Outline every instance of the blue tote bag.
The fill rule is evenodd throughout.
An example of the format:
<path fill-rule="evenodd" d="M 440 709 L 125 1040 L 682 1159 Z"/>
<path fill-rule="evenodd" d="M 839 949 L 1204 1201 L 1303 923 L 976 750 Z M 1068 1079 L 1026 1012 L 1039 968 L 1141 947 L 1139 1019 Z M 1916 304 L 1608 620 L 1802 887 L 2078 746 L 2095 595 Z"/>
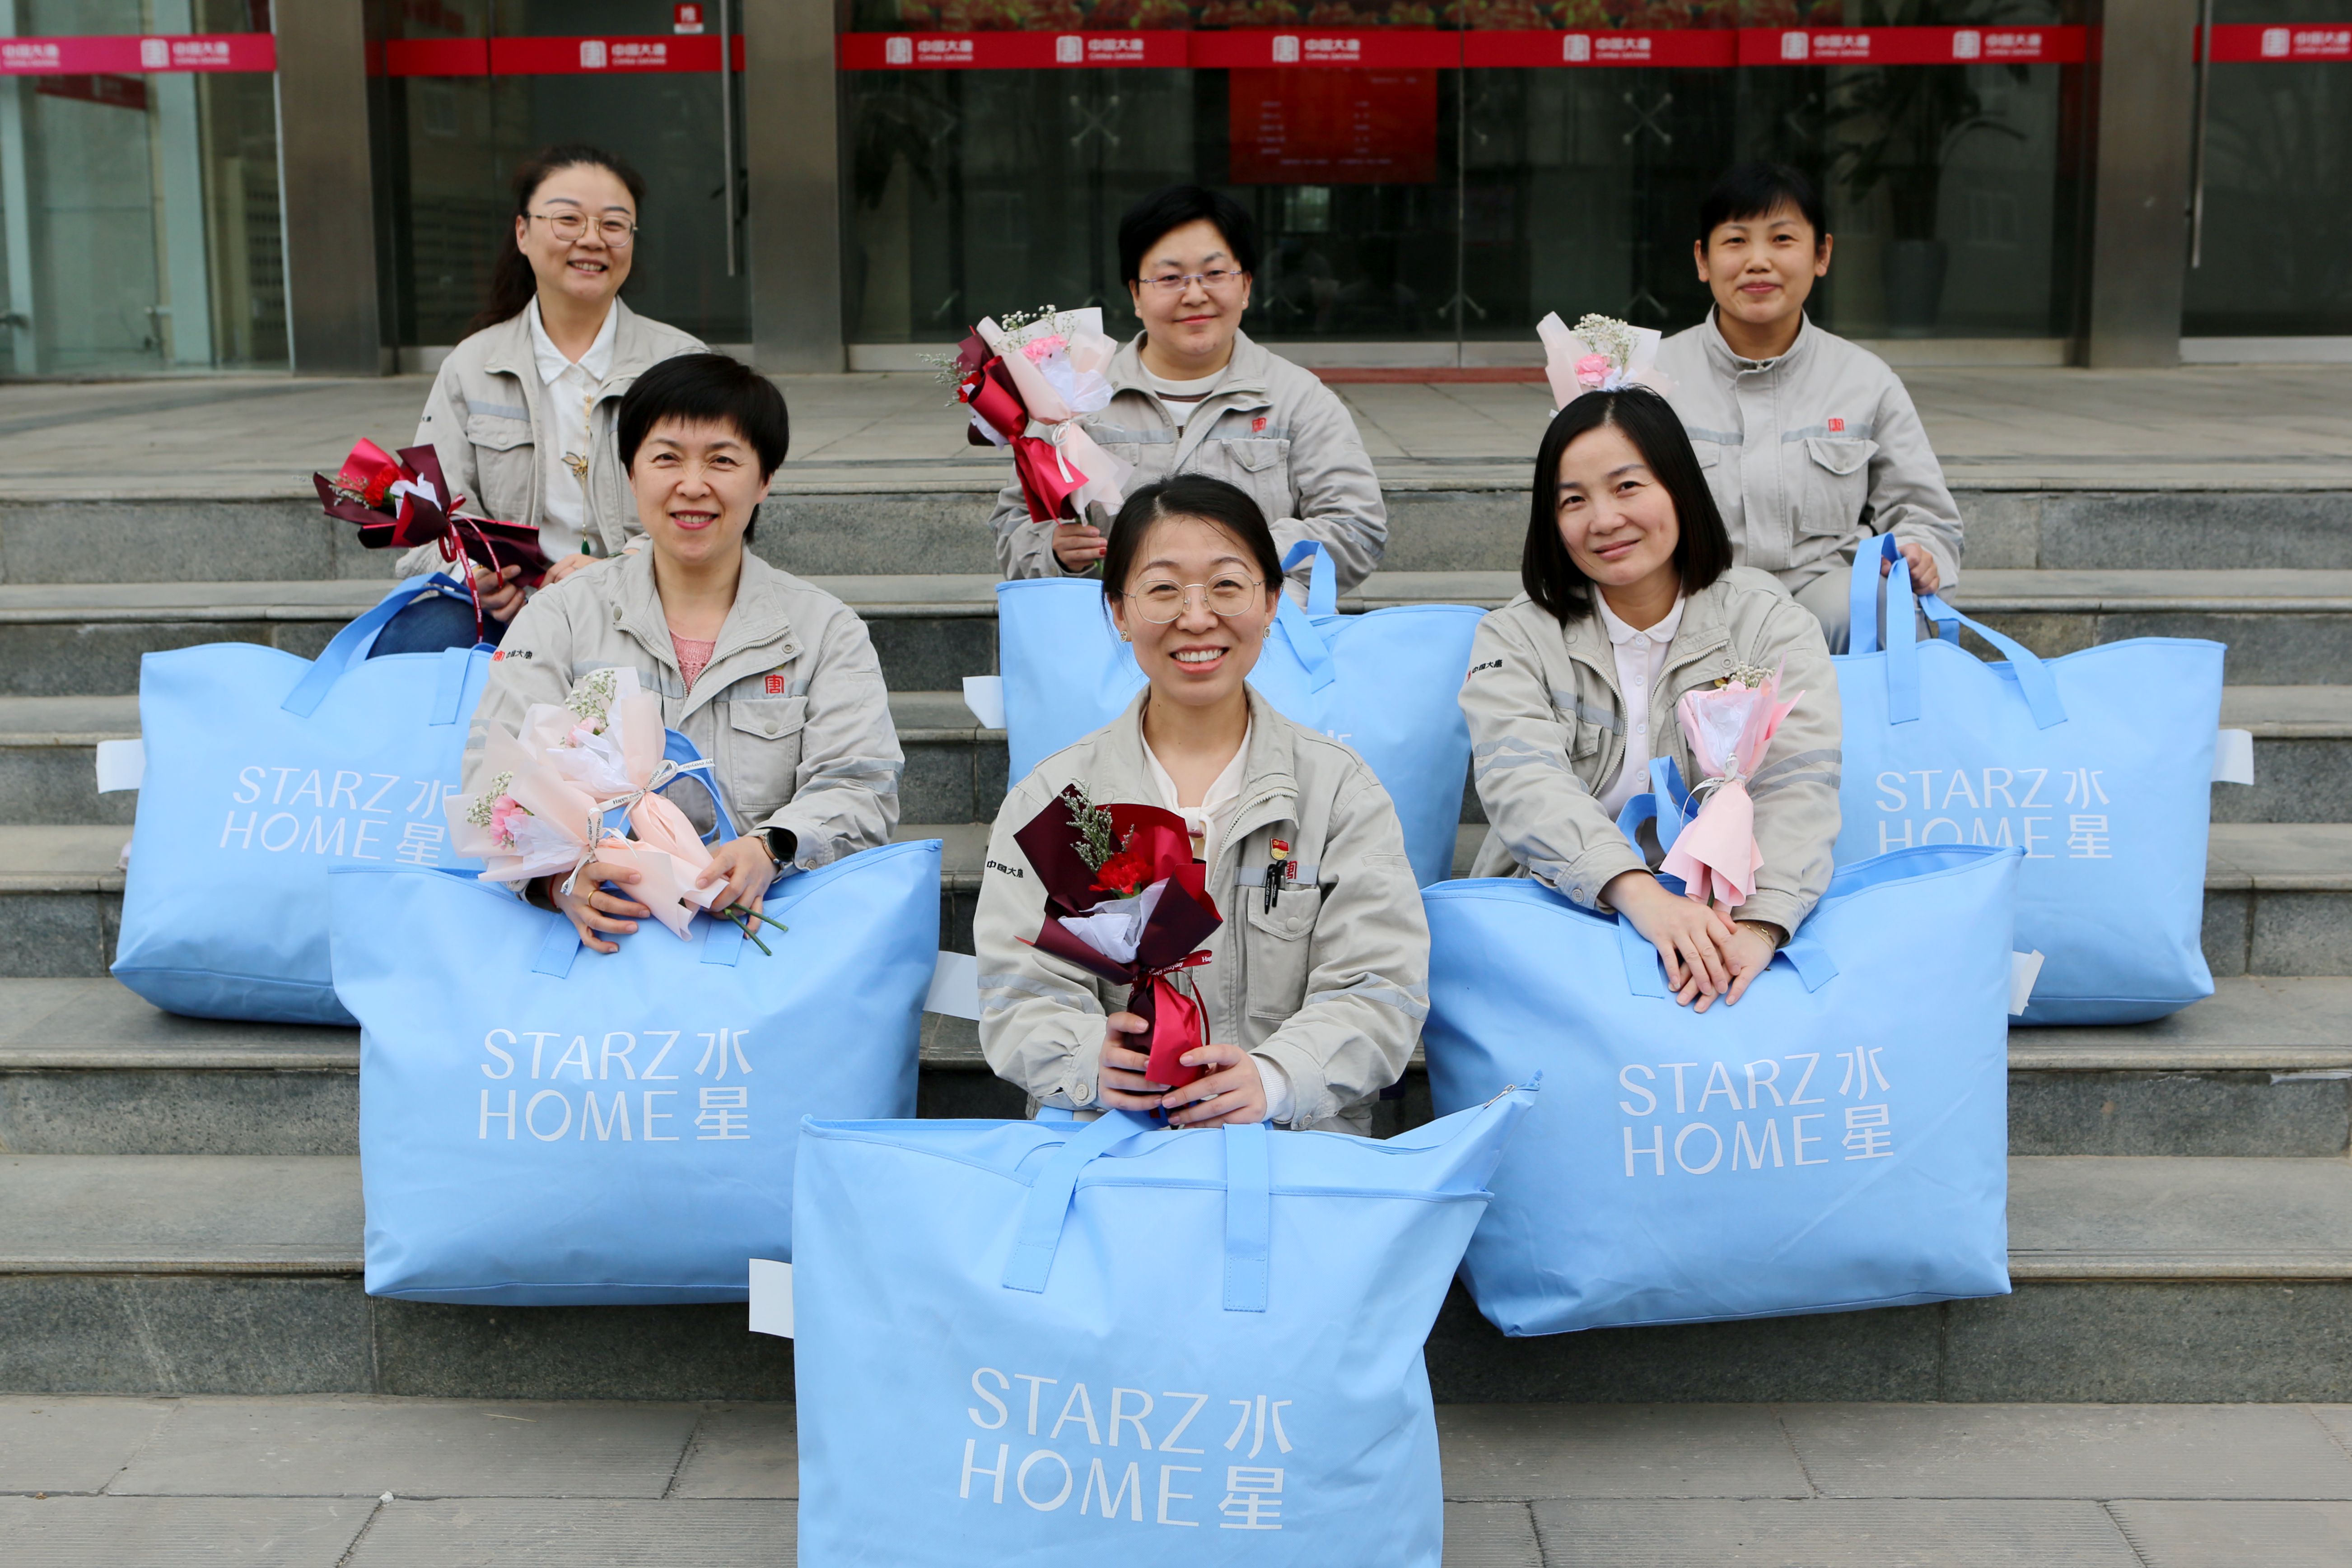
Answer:
<path fill-rule="evenodd" d="M 2120 1024 L 2159 1019 L 2212 993 L 2200 940 L 2213 759 L 2223 681 L 2224 645 L 2206 640 L 2147 638 L 2105 643 L 2047 661 L 1928 595 L 1916 601 L 1939 636 L 1917 641 L 1908 566 L 1889 538 L 1857 555 L 1853 582 L 1853 652 L 1835 660 L 1844 727 L 1838 864 L 1849 864 L 1904 845 L 1956 842 L 2017 846 L 2021 852 L 2017 946 L 2046 956 L 2024 1024 Z M 2005 664 L 1986 664 L 1957 645 L 1964 624 L 2008 655 Z M 1878 648 L 1876 602 L 1881 559 L 1894 562 L 1885 581 L 1887 646 Z"/>
<path fill-rule="evenodd" d="M 1422 1347 L 1486 1200 L 1486 1177 L 1531 1096 L 1523 1090 L 1388 1141 L 1244 1126 L 1168 1133 L 1121 1112 L 1080 1122 L 811 1123 L 803 1134 L 795 1194 L 794 1327 L 800 1469 L 799 1560 L 804 1568 L 887 1563 L 905 1568 L 1118 1562 L 1124 1568 L 1193 1568 L 1200 1563 L 1440 1568 L 1443 1502 L 1437 1442 Z"/>
<path fill-rule="evenodd" d="M 368 1293 L 418 1301 L 529 1305 L 744 1301 L 750 1257 L 791 1258 L 794 1147 L 803 1116 L 908 1116 L 915 1108 L 920 1009 L 937 962 L 940 842 L 931 840 L 877 847 L 775 883 L 766 901 L 765 956 L 731 923 L 700 916 L 685 943 L 648 919 L 610 956 L 583 950 L 569 922 L 474 879 L 450 873 L 343 866 L 331 874 L 336 983 L 362 1026 L 360 1131 Z"/>
<path fill-rule="evenodd" d="M 1458 702 L 1480 610 L 1460 605 L 1399 606 L 1346 617 L 1337 613 L 1336 578 L 1317 541 L 1294 546 L 1284 567 L 1315 557 L 1307 610 L 1283 594 L 1273 635 L 1248 679 L 1276 708 L 1294 721 L 1344 741 L 1360 755 L 1394 801 L 1417 880 L 1425 886 L 1451 874 L 1469 756 L 1469 732 Z M 1129 647 L 1119 640 L 1106 612 L 1098 580 L 1047 578 L 999 584 L 999 656 L 1013 781 L 1023 779 L 1042 759 L 1113 721 L 1147 683 Z"/>
<path fill-rule="evenodd" d="M 442 800 L 457 787 L 468 727 L 493 655 L 488 647 L 367 658 L 376 633 L 420 591 L 457 586 L 436 575 L 405 580 L 336 635 L 314 662 L 251 643 L 216 643 L 147 654 L 141 664 L 140 715 L 145 758 L 113 975 L 156 1007 L 184 1015 L 246 1020 L 351 1025 L 354 1020 L 335 998 L 327 949 L 328 868 L 341 862 L 478 867 L 450 852 Z"/>
<path fill-rule="evenodd" d="M 1842 870 L 1796 938 L 1737 1003 L 1699 1013 L 1672 1001 L 1655 950 L 1619 917 L 1595 915 L 1531 880 L 1458 881 L 1426 892 L 1432 938 L 1431 1009 L 1423 1037 L 1435 1108 L 1454 1111 L 1540 1072 L 1545 1089 L 1493 1177 L 1494 1198 L 1466 1255 L 1464 1275 L 1483 1313 L 1508 1335 L 1845 1310 L 2006 1293 L 2006 1096 L 2011 915 L 2021 852 L 1975 845 L 1905 850 Z"/>

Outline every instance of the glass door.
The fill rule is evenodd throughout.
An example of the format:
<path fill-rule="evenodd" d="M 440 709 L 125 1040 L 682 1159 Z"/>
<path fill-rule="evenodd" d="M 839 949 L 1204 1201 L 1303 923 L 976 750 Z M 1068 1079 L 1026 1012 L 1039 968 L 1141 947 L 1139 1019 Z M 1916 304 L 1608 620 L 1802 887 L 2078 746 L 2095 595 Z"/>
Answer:
<path fill-rule="evenodd" d="M 741 163 L 740 0 L 677 5 L 633 0 L 429 0 L 401 5 L 383 49 L 390 219 L 387 238 L 395 339 L 404 350 L 446 348 L 465 338 L 487 301 L 491 265 L 512 242 L 512 177 L 520 164 L 549 146 L 586 142 L 633 165 L 646 183 L 633 273 L 622 294 L 633 309 L 719 345 L 745 346 L 751 336 L 741 242 L 745 183 Z"/>

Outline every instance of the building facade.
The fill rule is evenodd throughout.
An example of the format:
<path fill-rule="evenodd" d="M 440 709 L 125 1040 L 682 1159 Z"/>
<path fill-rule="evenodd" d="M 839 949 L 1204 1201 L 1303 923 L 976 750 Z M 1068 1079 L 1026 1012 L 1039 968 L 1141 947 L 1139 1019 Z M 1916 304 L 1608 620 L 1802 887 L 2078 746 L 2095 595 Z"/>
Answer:
<path fill-rule="evenodd" d="M 637 308 L 782 370 L 910 369 L 982 314 L 1098 302 L 1127 320 L 1113 236 L 1118 211 L 1142 192 L 1179 179 L 1224 187 L 1256 214 L 1264 243 L 1248 329 L 1309 364 L 1469 366 L 1532 363 L 1536 319 L 1597 310 L 1672 329 L 1706 308 L 1690 254 L 1697 197 L 1727 163 L 1761 155 L 1805 168 L 1824 189 L 1838 249 L 1816 316 L 1906 363 L 2144 364 L 2352 355 L 2352 0 L 0 0 L 0 373 L 31 376 L 427 368 L 467 331 L 511 225 L 513 169 L 542 145 L 584 140 L 632 161 L 650 186 L 628 297 Z"/>

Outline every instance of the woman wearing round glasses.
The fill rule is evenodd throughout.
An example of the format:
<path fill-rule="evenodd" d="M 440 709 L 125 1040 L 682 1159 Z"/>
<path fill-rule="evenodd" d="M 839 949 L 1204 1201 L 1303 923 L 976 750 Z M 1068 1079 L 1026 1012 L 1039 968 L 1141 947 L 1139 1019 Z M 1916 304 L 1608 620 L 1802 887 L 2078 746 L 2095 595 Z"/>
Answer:
<path fill-rule="evenodd" d="M 1008 797 L 994 824 L 974 925 L 982 990 L 982 1045 L 993 1069 L 1039 1103 L 1092 1114 L 1105 1108 L 1162 1112 L 1177 1126 L 1265 1121 L 1297 1128 L 1367 1134 L 1377 1095 L 1402 1076 L 1426 1010 L 1429 936 L 1391 800 L 1348 746 L 1284 717 L 1245 684 L 1275 622 L 1280 566 L 1275 537 L 1255 500 L 1233 485 L 1187 474 L 1132 490 L 1111 528 L 1104 567 L 1104 600 L 1150 685 L 1116 721 L 1043 761 Z M 1147 1082 L 1148 1058 L 1125 1043 L 1149 1026 L 1126 1008 L 1129 991 L 1036 946 L 1046 893 L 1015 835 L 1073 783 L 1097 803 L 1159 806 L 1183 818 L 1223 924 L 1206 939 L 1207 963 L 1178 972 L 1202 1006 L 1204 1043 L 1181 1059 L 1203 1075 L 1181 1088 Z"/>
<path fill-rule="evenodd" d="M 614 440 L 614 410 L 640 373 L 664 359 L 705 349 L 689 334 L 635 314 L 616 297 L 631 273 L 645 181 L 624 161 L 586 145 L 550 147 L 517 172 L 513 240 L 493 268 L 490 303 L 441 367 L 416 432 L 416 443 L 435 445 L 446 479 L 474 514 L 538 525 L 551 586 L 599 558 L 613 556 L 643 536 Z M 427 651 L 475 641 L 473 607 L 452 598 L 427 595 L 415 601 L 379 636 L 373 653 Z M 497 642 L 524 600 L 510 567 L 501 578 L 477 568 L 476 585 L 487 619 L 483 632 Z M 398 564 L 404 577 L 445 568 L 436 545 L 412 549 Z"/>
<path fill-rule="evenodd" d="M 1349 591 L 1379 567 L 1388 532 L 1380 485 L 1347 408 L 1316 376 L 1252 341 L 1239 328 L 1249 305 L 1257 250 L 1255 225 L 1238 203 L 1213 190 L 1187 185 L 1168 187 L 1140 200 L 1121 217 L 1118 233 L 1121 268 L 1141 330 L 1110 362 L 1111 402 L 1081 421 L 1094 440 L 1137 470 L 1129 489 L 1176 474 L 1196 473 L 1228 481 L 1251 497 L 1269 521 L 1279 554 L 1303 539 L 1321 540 L 1337 570 L 1339 591 Z M 992 519 L 1001 570 L 1011 579 L 1086 573 L 1099 565 L 1108 546 L 1100 530 L 1086 522 L 1033 523 L 1017 482 L 1007 485 Z"/>

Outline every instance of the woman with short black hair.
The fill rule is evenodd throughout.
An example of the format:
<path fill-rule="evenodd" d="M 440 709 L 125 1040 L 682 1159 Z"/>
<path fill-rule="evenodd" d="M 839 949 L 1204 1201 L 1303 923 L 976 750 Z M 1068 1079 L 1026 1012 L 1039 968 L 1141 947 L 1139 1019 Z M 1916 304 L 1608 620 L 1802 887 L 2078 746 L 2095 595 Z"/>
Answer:
<path fill-rule="evenodd" d="M 995 821 L 974 925 L 982 988 L 981 1043 L 992 1068 L 1039 1103 L 1092 1115 L 1104 1109 L 1159 1110 L 1179 1126 L 1266 1121 L 1291 1127 L 1365 1134 L 1378 1093 L 1402 1077 L 1427 1009 L 1428 928 L 1392 802 L 1363 761 L 1343 743 L 1284 717 L 1244 682 L 1274 625 L 1280 584 L 1278 546 L 1255 500 L 1231 484 L 1188 474 L 1135 489 L 1120 510 L 1107 542 L 1104 602 L 1150 682 L 1113 723 L 1046 758 L 1010 793 Z M 1147 1056 L 1127 1043 L 1149 1026 L 1126 1008 L 1126 990 L 1035 946 L 1047 895 L 1017 835 L 1072 784 L 1097 803 L 1155 806 L 1182 817 L 1223 923 L 1206 940 L 1207 964 L 1179 971 L 1201 1005 L 1205 1043 L 1181 1058 L 1203 1076 L 1180 1088 L 1146 1082 Z"/>
<path fill-rule="evenodd" d="M 1679 419 L 1662 398 L 1641 387 L 1581 394 L 1554 417 L 1538 449 L 1519 596 L 1480 622 L 1461 700 L 1472 732 L 1475 782 L 1489 824 L 1474 875 L 1532 875 L 1587 907 L 1621 911 L 1658 950 L 1678 1002 L 1735 1001 L 1806 917 L 1828 883 L 1839 821 L 1840 703 L 1822 628 L 1769 574 L 1734 565 L 1731 545 Z M 1785 694 L 1803 693 L 1748 784 L 1763 863 L 1752 895 L 1734 912 L 1670 893 L 1615 821 L 1626 800 L 1649 789 L 1649 759 L 1672 756 L 1690 786 L 1700 778 L 1675 712 L 1682 694 L 1779 671 Z"/>
<path fill-rule="evenodd" d="M 1693 257 L 1716 302 L 1706 320 L 1664 341 L 1655 364 L 1674 382 L 1669 397 L 1696 450 L 1740 563 L 1768 570 L 1820 620 L 1832 653 L 1848 647 L 1849 569 L 1861 541 L 1889 533 L 1895 538 L 1917 586 L 1927 591 L 1956 585 L 1963 550 L 1963 524 L 1919 417 L 1899 377 L 1876 354 L 1813 325 L 1804 308 L 1816 281 L 1829 272 L 1834 240 L 1818 192 L 1801 172 L 1785 165 L 1748 162 L 1728 171 L 1702 201 Z"/>
<path fill-rule="evenodd" d="M 588 145 L 567 144 L 548 148 L 517 170 L 511 232 L 492 269 L 491 299 L 438 370 L 414 444 L 434 445 L 445 477 L 473 515 L 536 525 L 551 566 L 542 588 L 633 546 L 642 535 L 613 431 L 616 410 L 638 375 L 662 360 L 705 348 L 689 334 L 632 312 L 617 297 L 633 271 L 646 182 L 625 161 Z M 434 594 L 419 599 L 381 633 L 373 653 L 431 651 L 476 641 L 473 607 Z M 487 637 L 496 643 L 527 597 L 511 566 L 499 575 L 474 568 Z M 403 577 L 448 569 L 434 545 L 409 551 L 399 563 Z"/>
<path fill-rule="evenodd" d="M 616 411 L 614 438 L 646 545 L 532 597 L 509 627 L 481 699 L 464 769 L 467 791 L 485 786 L 482 737 L 494 727 L 516 734 L 532 704 L 563 704 L 581 677 L 608 667 L 633 669 L 640 689 L 660 696 L 666 727 L 684 733 L 702 756 L 740 835 L 718 846 L 701 883 L 726 883 L 717 908 L 737 902 L 755 911 L 772 880 L 887 841 L 898 818 L 898 779 L 904 766 L 878 663 L 862 621 L 835 596 L 765 563 L 747 549 L 758 507 L 788 448 L 788 411 L 774 383 L 726 355 L 701 353 L 667 359 L 639 377 Z M 525 895 L 568 916 L 588 947 L 609 953 L 650 911 L 622 890 L 641 879 L 636 870 L 593 861 L 567 894 L 541 881 Z"/>
<path fill-rule="evenodd" d="M 1341 592 L 1350 591 L 1380 565 L 1389 527 L 1380 486 L 1348 409 L 1313 373 L 1265 350 L 1239 330 L 1251 301 L 1258 253 L 1255 226 L 1238 202 L 1207 187 L 1177 184 L 1148 194 L 1123 214 L 1117 232 L 1121 270 L 1141 331 L 1114 357 L 1107 371 L 1114 393 L 1108 407 L 1079 419 L 1095 442 L 1137 470 L 1129 488 L 1177 475 L 1200 474 L 1224 480 L 1249 495 L 1267 519 L 1279 552 L 1309 538 L 1324 544 Z M 1108 546 L 1101 530 L 1084 519 L 1034 523 L 1016 480 L 1004 488 L 992 520 L 1000 568 L 1008 579 L 1083 574 L 1097 569 Z M 1293 591 L 1305 593 L 1303 565 Z"/>

